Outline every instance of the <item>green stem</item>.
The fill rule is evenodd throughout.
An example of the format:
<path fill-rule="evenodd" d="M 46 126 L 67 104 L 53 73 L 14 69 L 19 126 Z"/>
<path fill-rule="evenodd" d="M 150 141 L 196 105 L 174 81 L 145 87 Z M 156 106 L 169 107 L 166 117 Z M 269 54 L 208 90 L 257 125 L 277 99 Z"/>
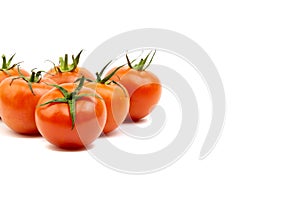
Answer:
<path fill-rule="evenodd" d="M 35 76 L 36 74 L 33 70 L 32 73 L 29 79 L 29 82 L 35 82 Z"/>
<path fill-rule="evenodd" d="M 69 55 L 65 54 L 65 60 L 64 67 L 66 71 L 68 68 L 68 56 Z"/>

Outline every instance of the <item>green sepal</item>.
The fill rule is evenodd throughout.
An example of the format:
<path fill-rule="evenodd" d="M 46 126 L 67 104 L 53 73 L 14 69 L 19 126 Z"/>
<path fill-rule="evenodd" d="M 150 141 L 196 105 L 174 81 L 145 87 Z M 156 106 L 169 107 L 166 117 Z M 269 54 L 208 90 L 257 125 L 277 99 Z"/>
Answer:
<path fill-rule="evenodd" d="M 72 57 L 72 62 L 73 63 L 69 64 L 68 59 L 68 54 L 65 54 L 64 58 L 62 57 L 59 58 L 59 66 L 54 68 L 56 69 L 55 70 L 60 73 L 69 72 L 71 72 L 75 70 L 78 66 L 81 54 L 82 54 L 83 50 L 81 50 L 77 55 L 75 58 L 73 54 Z"/>
<path fill-rule="evenodd" d="M 37 106 L 44 106 L 51 103 L 65 103 L 68 101 L 64 98 L 59 98 L 51 100 Z"/>
<path fill-rule="evenodd" d="M 76 100 L 77 99 L 73 98 L 69 100 L 68 101 L 69 108 L 72 124 L 72 129 L 73 129 L 75 125 L 76 115 Z"/>
<path fill-rule="evenodd" d="M 132 65 L 133 63 L 136 59 L 132 61 L 130 61 L 128 56 L 126 53 L 126 58 L 128 66 L 132 69 L 134 69 L 140 71 L 145 71 L 150 65 L 151 64 L 156 53 L 156 50 L 154 50 L 154 53 L 153 53 L 151 58 L 149 62 L 147 64 L 147 61 L 152 52 L 151 50 L 148 54 L 147 54 L 145 58 L 143 58 L 139 61 L 140 62 L 134 65 Z"/>
<path fill-rule="evenodd" d="M 2 71 L 8 75 L 10 75 L 9 72 L 9 70 L 14 68 L 15 67 L 19 66 L 19 65 L 21 62 L 16 63 L 11 65 L 11 63 L 13 59 L 16 54 L 14 54 L 10 57 L 8 61 L 7 62 L 6 57 L 3 53 L 2 58 L 2 68 L 1 66 L 0 71 Z"/>
<path fill-rule="evenodd" d="M 40 81 L 42 77 L 41 73 L 45 72 L 43 71 L 39 71 L 35 72 L 35 70 L 38 68 L 35 68 L 31 70 L 31 74 L 30 77 L 28 77 L 24 76 L 20 70 L 19 66 L 17 69 L 18 69 L 19 76 L 14 78 L 13 77 L 10 83 L 11 86 L 13 82 L 18 79 L 22 79 L 26 82 L 27 82 L 29 88 L 33 95 L 35 95 L 35 94 L 32 87 L 32 83 L 40 83 Z"/>
<path fill-rule="evenodd" d="M 70 115 L 72 123 L 72 128 L 73 130 L 75 126 L 76 116 L 76 101 L 84 97 L 88 97 L 88 96 L 97 98 L 102 99 L 99 95 L 95 94 L 79 94 L 84 84 L 85 80 L 86 80 L 84 76 L 82 76 L 79 80 L 78 79 L 79 83 L 75 89 L 71 92 L 68 92 L 66 89 L 59 85 L 53 84 L 48 84 L 56 88 L 61 92 L 64 97 L 51 100 L 39 105 L 39 106 L 43 106 L 47 105 L 51 103 L 67 103 L 69 108 Z"/>
<path fill-rule="evenodd" d="M 96 80 L 95 82 L 102 84 L 110 84 L 111 81 L 110 80 L 120 68 L 124 67 L 125 64 L 122 65 L 117 67 L 116 69 L 109 74 L 103 78 L 102 79 L 103 74 L 107 67 L 111 64 L 112 60 L 110 61 L 103 67 L 99 73 L 97 71 L 96 74 Z"/>

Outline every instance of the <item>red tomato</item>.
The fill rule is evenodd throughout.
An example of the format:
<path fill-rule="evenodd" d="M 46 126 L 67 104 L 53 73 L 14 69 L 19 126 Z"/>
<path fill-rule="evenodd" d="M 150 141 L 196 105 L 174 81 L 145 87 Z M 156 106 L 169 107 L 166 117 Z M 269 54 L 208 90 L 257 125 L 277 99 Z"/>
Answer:
<path fill-rule="evenodd" d="M 79 78 L 83 76 L 89 79 L 93 80 L 95 79 L 91 72 L 90 72 L 85 68 L 81 68 L 77 67 L 77 68 L 71 71 L 62 72 L 58 71 L 57 72 L 57 67 L 52 69 L 44 75 L 46 77 L 53 80 L 59 84 L 66 83 L 73 83 Z"/>
<path fill-rule="evenodd" d="M 107 118 L 103 132 L 107 134 L 115 129 L 121 124 L 122 124 L 128 114 L 129 108 L 130 99 L 127 91 L 122 85 L 118 84 L 115 83 L 109 80 L 110 78 L 115 72 L 113 72 L 107 76 L 102 79 L 101 76 L 105 68 L 99 73 L 101 74 L 97 73 L 97 78 L 96 82 L 88 83 L 84 86 L 94 89 L 104 100 L 106 105 L 107 113 Z M 120 68 L 116 69 L 119 70 Z"/>
<path fill-rule="evenodd" d="M 38 103 L 39 105 L 36 110 L 35 117 L 38 129 L 44 138 L 51 143 L 61 148 L 72 149 L 82 148 L 92 143 L 95 139 L 99 137 L 105 124 L 106 118 L 106 110 L 104 100 L 100 97 L 95 96 L 95 91 L 89 88 L 82 87 L 83 83 L 82 80 L 79 85 L 72 83 L 68 83 L 57 86 L 41 97 Z"/>
<path fill-rule="evenodd" d="M 13 64 L 11 66 L 11 63 L 15 55 L 14 53 L 13 57 L 12 55 L 8 61 L 6 61 L 5 55 L 2 55 L 3 62 L 2 63 L 2 67 L 0 69 L 0 83 L 6 78 L 12 76 L 17 76 L 19 75 L 19 71 L 25 76 L 29 76 L 30 74 L 26 71 L 22 69 L 18 69 L 15 67 L 17 67 L 19 63 Z"/>
<path fill-rule="evenodd" d="M 36 126 L 35 119 L 35 109 L 38 101 L 42 95 L 49 91 L 52 87 L 47 84 L 55 83 L 54 81 L 46 78 L 42 79 L 40 77 L 40 72 L 32 72 L 31 77 L 19 76 L 13 76 L 5 79 L 1 82 L 0 87 L 0 115 L 4 123 L 10 128 L 16 132 L 23 134 L 38 134 L 38 130 Z"/>
<path fill-rule="evenodd" d="M 155 54 L 154 52 L 149 64 L 145 65 L 148 57 L 151 52 L 150 52 L 145 59 L 143 59 L 137 64 L 133 67 L 126 54 L 129 67 L 124 67 L 119 70 L 115 73 L 111 79 L 123 85 L 127 90 L 130 96 L 130 103 L 129 114 L 127 118 L 132 120 L 137 121 L 147 116 L 158 102 L 160 98 L 161 94 L 161 86 L 160 81 L 157 76 L 150 72 L 145 70 L 150 64 Z M 115 68 L 109 71 L 110 74 Z"/>
<path fill-rule="evenodd" d="M 68 63 L 68 55 L 66 54 L 64 59 L 61 57 L 59 60 L 59 66 L 56 66 L 50 70 L 44 76 L 53 80 L 58 84 L 67 83 L 73 83 L 78 79 L 83 76 L 86 78 L 93 80 L 95 79 L 94 75 L 88 70 L 86 68 L 82 68 L 78 67 L 80 56 L 82 52 L 82 49 L 78 54 L 75 59 L 72 55 L 73 62 L 70 66 Z"/>

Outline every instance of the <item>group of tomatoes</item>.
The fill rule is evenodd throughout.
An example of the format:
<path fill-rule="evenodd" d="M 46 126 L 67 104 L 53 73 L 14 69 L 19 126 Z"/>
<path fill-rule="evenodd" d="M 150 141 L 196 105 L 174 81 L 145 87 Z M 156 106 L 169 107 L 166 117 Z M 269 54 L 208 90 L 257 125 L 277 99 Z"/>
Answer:
<path fill-rule="evenodd" d="M 149 52 L 146 57 L 137 62 L 136 60 L 130 61 L 126 53 L 127 64 L 110 69 L 107 74 L 104 74 L 105 69 L 112 63 L 110 62 L 98 72 L 94 75 L 87 69 L 82 67 L 78 67 L 79 60 L 82 52 L 81 50 L 76 57 L 72 54 L 72 63 L 69 65 L 68 55 L 59 58 L 59 64 L 54 66 L 50 71 L 45 72 L 32 69 L 30 73 L 19 67 L 20 63 L 12 64 L 14 55 L 7 60 L 3 54 L 2 59 L 2 67 L 0 70 L 0 116 L 3 122 L 10 128 L 17 133 L 29 135 L 40 134 L 49 142 L 61 148 L 70 149 L 74 149 L 83 148 L 90 144 L 100 136 L 102 132 L 106 135 L 110 133 L 126 120 L 133 122 L 137 121 L 147 116 L 158 102 L 161 95 L 161 85 L 158 77 L 146 69 L 149 67 L 156 52 Z"/>

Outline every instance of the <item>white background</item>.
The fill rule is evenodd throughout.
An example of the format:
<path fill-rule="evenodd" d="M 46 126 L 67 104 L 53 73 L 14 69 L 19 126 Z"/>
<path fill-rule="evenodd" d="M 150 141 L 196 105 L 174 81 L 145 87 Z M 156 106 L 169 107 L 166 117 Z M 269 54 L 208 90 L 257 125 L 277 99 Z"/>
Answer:
<path fill-rule="evenodd" d="M 0 53 L 10 54 L 17 52 L 17 59 L 26 61 L 26 65 L 31 67 L 42 66 L 45 59 L 57 61 L 57 57 L 67 52 L 76 53 L 83 47 L 89 53 L 107 39 L 122 32 L 144 27 L 163 28 L 173 30 L 188 36 L 204 48 L 216 65 L 224 83 L 227 100 L 227 115 L 222 137 L 215 149 L 205 160 L 198 160 L 202 136 L 198 136 L 188 152 L 180 160 L 170 167 L 157 173 L 145 175 L 129 175 L 116 172 L 103 166 L 90 157 L 87 152 L 66 152 L 57 150 L 41 138 L 25 138 L 11 132 L 1 123 L 0 144 L 0 199 L 164 199 L 299 199 L 300 157 L 299 133 L 300 101 L 299 89 L 300 79 L 300 32 L 299 23 L 300 15 L 298 1 L 285 0 L 277 1 L 258 0 L 248 1 L 219 1 L 215 0 L 207 1 L 113 1 L 61 1 L 57 3 L 42 1 L 1 1 L 1 9 Z"/>

